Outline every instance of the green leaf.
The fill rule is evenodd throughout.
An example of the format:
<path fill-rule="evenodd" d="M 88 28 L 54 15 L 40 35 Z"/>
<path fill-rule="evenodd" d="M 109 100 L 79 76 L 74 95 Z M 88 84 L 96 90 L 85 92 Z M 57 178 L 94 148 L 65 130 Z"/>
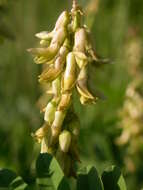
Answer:
<path fill-rule="evenodd" d="M 85 190 L 104 190 L 102 182 L 95 167 L 92 167 L 90 166 L 86 168 L 78 174 L 77 185 L 77 190 L 82 190 L 80 189 Z"/>
<path fill-rule="evenodd" d="M 42 181 L 42 185 L 48 188 L 52 188 L 56 190 L 70 190 L 70 188 L 68 182 L 68 181 L 64 175 L 64 174 L 60 166 L 55 158 L 51 155 L 47 153 L 43 153 L 45 154 L 40 154 L 37 160 L 36 165 L 37 174 L 39 178 L 38 179 L 38 185 L 40 185 Z"/>
<path fill-rule="evenodd" d="M 23 180 L 21 177 L 16 175 L 15 172 L 12 171 L 7 169 L 3 169 L 1 170 L 0 171 L 0 189 L 7 190 L 5 189 L 10 190 L 25 190 L 29 187 L 28 186 Z"/>
<path fill-rule="evenodd" d="M 104 185 L 104 189 L 107 190 L 111 189 L 114 190 L 126 190 L 126 184 L 124 179 L 119 168 L 114 166 L 111 167 L 103 172 L 102 176 L 102 180 Z"/>
<path fill-rule="evenodd" d="M 45 153 L 44 154 L 40 154 L 37 160 L 36 165 L 36 169 L 38 177 L 50 177 L 51 174 L 49 169 L 50 165 L 51 162 L 53 158 L 52 155 Z"/>
<path fill-rule="evenodd" d="M 53 186 L 51 178 L 51 173 L 49 168 L 50 166 L 50 164 L 53 158 L 50 154 L 40 154 L 37 160 L 36 165 L 37 177 L 36 182 L 39 188 L 43 190 L 51 190 L 49 189 L 53 190 L 54 189 Z"/>
<path fill-rule="evenodd" d="M 88 170 L 89 171 L 88 174 L 88 178 L 90 189 L 103 190 L 104 188 L 103 189 L 103 184 L 99 175 L 98 174 L 98 173 L 95 167 L 89 167 Z"/>
<path fill-rule="evenodd" d="M 1 169 L 0 172 L 0 187 L 8 187 L 12 181 L 16 178 L 16 174 L 12 171 L 7 169 Z"/>
<path fill-rule="evenodd" d="M 27 190 L 28 188 L 28 186 L 23 180 L 20 176 L 17 176 L 11 183 L 9 186 L 10 188 L 10 190 Z"/>

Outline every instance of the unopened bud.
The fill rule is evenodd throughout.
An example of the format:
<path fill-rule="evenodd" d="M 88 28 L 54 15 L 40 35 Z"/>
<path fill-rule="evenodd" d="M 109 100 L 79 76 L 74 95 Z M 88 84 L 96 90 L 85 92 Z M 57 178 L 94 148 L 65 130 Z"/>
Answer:
<path fill-rule="evenodd" d="M 57 45 L 61 46 L 66 38 L 67 34 L 67 32 L 65 28 L 63 27 L 60 28 L 56 31 L 54 33 L 53 38 L 51 42 L 51 46 L 53 44 L 59 44 Z"/>
<path fill-rule="evenodd" d="M 71 142 L 71 135 L 69 131 L 65 130 L 59 135 L 59 142 L 60 148 L 63 152 L 67 153 L 69 150 L 69 149 Z"/>
<path fill-rule="evenodd" d="M 74 51 L 77 51 L 84 52 L 85 50 L 86 45 L 87 41 L 87 37 L 86 32 L 84 28 L 81 28 L 77 30 L 75 34 L 74 47 Z"/>
<path fill-rule="evenodd" d="M 77 138 L 79 136 L 80 130 L 80 125 L 79 120 L 73 120 L 71 123 L 70 122 L 68 127 L 72 134 Z"/>
<path fill-rule="evenodd" d="M 35 35 L 36 37 L 41 39 L 42 40 L 48 40 L 52 39 L 53 35 L 53 32 L 41 31 L 43 32 L 38 33 Z"/>
<path fill-rule="evenodd" d="M 51 103 L 50 101 L 46 107 L 44 118 L 45 122 L 46 121 L 50 126 L 54 120 L 56 109 L 56 103 L 51 101 Z"/>
<path fill-rule="evenodd" d="M 67 55 L 66 69 L 64 74 L 63 85 L 63 91 L 66 91 L 71 89 L 74 85 L 76 78 L 76 62 L 74 54 L 72 52 Z"/>
<path fill-rule="evenodd" d="M 46 57 L 47 61 L 49 61 L 54 58 L 54 57 L 57 53 L 59 49 L 59 45 L 57 44 L 54 44 L 50 45 L 50 47 L 44 48 L 33 48 L 26 50 L 28 51 L 33 54 L 33 55 Z"/>
<path fill-rule="evenodd" d="M 40 32 L 35 35 L 36 37 L 41 39 L 42 40 L 48 40 L 52 38 L 53 36 L 53 32 L 41 31 L 43 32 Z"/>
<path fill-rule="evenodd" d="M 54 31 L 55 30 L 56 30 L 60 28 L 61 27 L 66 27 L 68 24 L 70 19 L 69 14 L 67 11 L 63 11 L 65 12 L 62 12 L 58 19 L 56 23 Z"/>

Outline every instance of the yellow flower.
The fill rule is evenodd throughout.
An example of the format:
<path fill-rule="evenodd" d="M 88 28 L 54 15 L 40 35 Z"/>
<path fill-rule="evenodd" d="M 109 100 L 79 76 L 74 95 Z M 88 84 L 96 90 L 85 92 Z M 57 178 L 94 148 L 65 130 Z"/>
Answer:
<path fill-rule="evenodd" d="M 82 104 L 86 104 L 88 102 L 94 102 L 96 99 L 89 91 L 87 87 L 87 79 L 86 68 L 84 67 L 85 68 L 81 69 L 76 85 L 78 91 L 81 97 L 80 99 L 81 103 Z"/>
<path fill-rule="evenodd" d="M 76 62 L 75 57 L 73 53 L 74 52 L 70 52 L 67 56 L 66 65 L 66 67 L 63 80 L 63 92 L 66 91 L 70 90 L 74 85 L 75 84 L 76 76 Z"/>
<path fill-rule="evenodd" d="M 80 28 L 76 31 L 75 35 L 74 44 L 74 49 L 73 47 L 74 51 L 85 52 L 85 48 L 87 43 L 87 36 L 86 32 L 84 28 Z"/>

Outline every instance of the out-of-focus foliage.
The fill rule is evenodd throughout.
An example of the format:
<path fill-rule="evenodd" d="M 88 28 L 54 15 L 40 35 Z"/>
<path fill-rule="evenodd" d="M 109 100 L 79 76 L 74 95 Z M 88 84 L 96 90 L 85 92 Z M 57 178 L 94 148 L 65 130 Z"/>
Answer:
<path fill-rule="evenodd" d="M 70 179 L 65 177 L 63 171 L 55 157 L 54 158 L 51 154 L 45 153 L 43 153 L 38 156 L 38 158 L 36 162 L 36 176 L 35 181 L 32 185 L 30 184 L 26 184 L 23 179 L 19 176 L 16 175 L 12 170 L 4 169 L 0 170 L 0 189 L 4 190 L 59 190 L 106 190 L 110 189 L 115 190 L 126 190 L 126 185 L 123 177 L 119 168 L 113 166 L 109 169 L 105 170 L 102 174 L 102 177 L 99 175 L 95 167 L 91 166 L 88 166 L 80 169 L 80 170 L 77 174 L 77 179 L 72 181 L 72 184 L 70 180 Z"/>
<path fill-rule="evenodd" d="M 9 6 L 11 2 L 10 0 L 0 0 L 0 44 L 4 42 L 4 39 L 8 39 L 12 40 L 14 39 L 14 35 L 12 29 L 12 27 L 10 23 L 10 18 L 7 17 Z"/>
<path fill-rule="evenodd" d="M 33 171 L 34 163 L 39 151 L 37 145 L 35 145 L 30 134 L 38 128 L 42 122 L 37 104 L 37 101 L 41 93 L 37 80 L 37 76 L 40 72 L 37 67 L 33 64 L 31 57 L 27 54 L 26 49 L 36 45 L 35 42 L 34 34 L 43 30 L 51 30 L 53 25 L 61 11 L 71 7 L 71 1 L 63 0 L 47 0 L 18 0 L 20 1 L 8 0 L 4 6 L 1 3 L 6 1 L 0 1 L 0 22 L 5 25 L 0 26 L 0 30 L 4 31 L 0 36 L 7 38 L 7 32 L 15 36 L 15 40 L 6 40 L 0 47 L 0 126 L 0 167 L 4 167 L 13 169 L 19 173 L 27 183 L 33 183 L 35 174 Z M 127 165 L 124 162 L 126 154 L 123 153 L 126 151 L 125 147 L 121 148 L 115 143 L 115 139 L 120 136 L 122 131 L 117 127 L 120 120 L 119 113 L 124 104 L 126 88 L 133 79 L 128 70 L 131 66 L 126 56 L 126 47 L 129 41 L 128 37 L 130 33 L 130 29 L 139 31 L 135 35 L 141 43 L 143 39 L 143 29 L 142 24 L 143 16 L 142 12 L 143 8 L 143 2 L 140 0 L 118 0 L 120 1 L 112 0 L 93 1 L 79 0 L 79 4 L 83 5 L 87 17 L 86 24 L 91 28 L 92 38 L 98 52 L 102 52 L 102 56 L 109 57 L 113 60 L 113 64 L 97 69 L 91 69 L 90 82 L 93 89 L 96 87 L 97 91 L 102 92 L 106 98 L 104 101 L 99 101 L 95 106 L 82 107 L 75 96 L 75 109 L 80 119 L 81 123 L 80 149 L 82 162 L 81 165 L 90 164 L 95 164 L 99 172 L 109 164 L 115 164 L 125 169 Z M 143 187 L 142 180 L 143 167 L 138 167 L 137 172 L 129 173 L 125 173 L 129 190 L 139 190 Z M 140 153 L 137 160 L 137 166 L 139 163 L 142 155 Z M 140 72 L 142 72 L 142 55 L 140 61 Z M 130 57 L 135 55 L 127 55 Z M 131 34 L 130 39 L 133 38 Z"/>
<path fill-rule="evenodd" d="M 120 136 L 116 140 L 117 144 L 121 146 L 124 151 L 124 153 L 123 157 L 126 167 L 125 169 L 128 174 L 132 174 L 132 175 L 136 174 L 136 176 L 143 175 L 143 172 L 141 168 L 143 167 L 142 161 L 143 157 L 143 125 L 142 121 L 143 115 L 143 88 L 142 90 L 143 80 L 141 66 L 142 52 L 142 48 L 141 39 L 137 36 L 137 32 L 134 28 L 134 30 L 130 30 L 130 34 L 128 38 L 133 37 L 127 41 L 125 48 L 126 60 L 128 64 L 127 70 L 129 74 L 130 74 L 132 78 L 131 82 L 127 86 L 125 98 L 123 106 L 119 113 L 120 118 L 119 127 L 122 128 L 122 132 Z M 138 182 L 138 178 L 137 176 L 135 180 L 137 184 Z"/>

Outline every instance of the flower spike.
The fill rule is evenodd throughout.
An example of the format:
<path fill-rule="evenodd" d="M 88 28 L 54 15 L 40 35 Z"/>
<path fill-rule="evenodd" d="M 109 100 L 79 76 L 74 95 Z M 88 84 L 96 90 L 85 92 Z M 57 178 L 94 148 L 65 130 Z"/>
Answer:
<path fill-rule="evenodd" d="M 47 102 L 43 105 L 44 119 L 44 126 L 37 130 L 34 136 L 38 141 L 41 145 L 41 153 L 47 152 L 54 155 L 56 157 L 66 176 L 75 176 L 74 166 L 75 162 L 80 162 L 79 150 L 78 145 L 78 141 L 80 130 L 80 125 L 79 121 L 73 112 L 73 101 L 72 97 L 74 89 L 75 91 L 76 89 L 80 96 L 80 100 L 81 104 L 95 103 L 97 99 L 88 89 L 88 85 L 87 81 L 88 77 L 87 67 L 92 63 L 106 62 L 108 60 L 103 60 L 98 58 L 92 46 L 91 41 L 89 37 L 90 33 L 88 28 L 82 24 L 83 11 L 77 4 L 75 0 L 74 0 L 72 10 L 62 12 L 57 21 L 54 28 L 51 32 L 44 31 L 36 34 L 36 37 L 40 40 L 40 44 L 38 48 L 32 48 L 28 50 L 34 57 L 34 62 L 37 64 L 42 64 L 43 70 L 39 77 L 39 82 L 44 83 L 45 87 L 46 94 L 44 94 L 42 102 Z M 50 99 L 46 98 L 50 95 Z"/>

